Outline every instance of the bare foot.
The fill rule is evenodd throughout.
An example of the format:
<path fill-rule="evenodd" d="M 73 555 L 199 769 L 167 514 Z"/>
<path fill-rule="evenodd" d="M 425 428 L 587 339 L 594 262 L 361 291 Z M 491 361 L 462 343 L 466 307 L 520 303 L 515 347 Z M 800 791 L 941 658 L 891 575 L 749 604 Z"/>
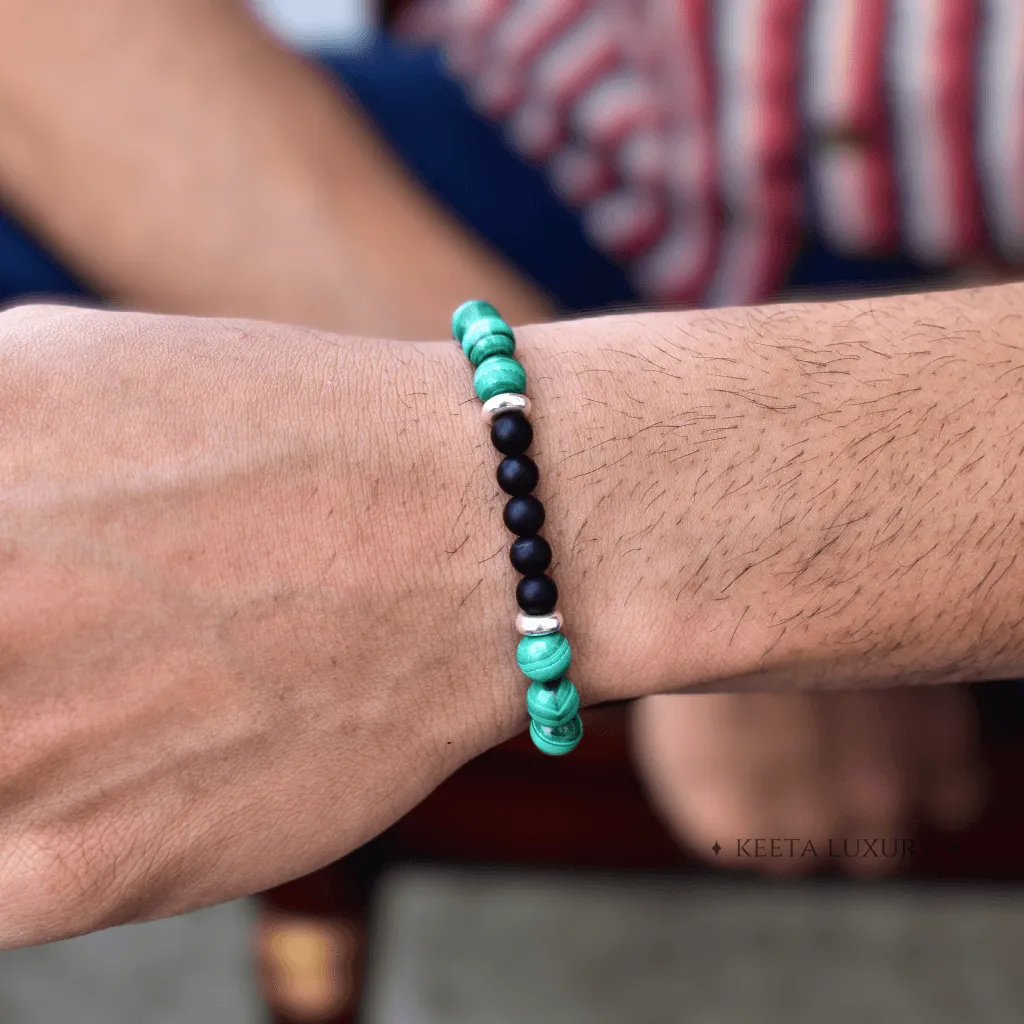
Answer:
<path fill-rule="evenodd" d="M 956 686 L 800 695 L 752 694 L 656 696 L 637 702 L 632 726 L 634 758 L 654 804 L 679 840 L 714 863 L 777 874 L 804 874 L 840 859 L 847 870 L 859 874 L 880 874 L 899 867 L 892 841 L 911 836 L 919 821 L 952 830 L 967 825 L 980 811 L 985 787 L 978 757 L 976 721 L 968 694 Z M 867 847 L 866 840 L 888 838 L 886 846 Z"/>

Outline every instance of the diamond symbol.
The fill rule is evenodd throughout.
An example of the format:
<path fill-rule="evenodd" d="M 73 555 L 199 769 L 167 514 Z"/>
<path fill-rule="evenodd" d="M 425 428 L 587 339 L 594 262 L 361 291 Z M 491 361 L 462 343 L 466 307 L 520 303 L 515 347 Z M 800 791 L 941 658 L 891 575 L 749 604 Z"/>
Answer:
<path fill-rule="evenodd" d="M 717 841 L 712 847 L 713 853 L 717 856 L 722 848 Z"/>

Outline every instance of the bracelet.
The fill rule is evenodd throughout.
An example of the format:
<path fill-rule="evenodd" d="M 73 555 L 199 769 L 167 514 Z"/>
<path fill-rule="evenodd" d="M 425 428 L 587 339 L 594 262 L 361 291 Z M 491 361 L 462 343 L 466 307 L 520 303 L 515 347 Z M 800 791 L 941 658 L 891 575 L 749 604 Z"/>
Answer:
<path fill-rule="evenodd" d="M 452 317 L 452 334 L 475 369 L 474 389 L 482 404 L 482 417 L 489 426 L 492 444 L 504 456 L 497 467 L 497 483 L 508 496 L 503 513 L 504 524 L 517 538 L 510 547 L 510 562 L 522 577 L 515 592 L 520 609 L 515 625 L 521 636 L 515 657 L 521 670 L 531 680 L 526 697 L 531 739 L 540 752 L 560 756 L 576 748 L 584 730 L 579 715 L 579 694 L 573 683 L 565 677 L 571 658 L 571 646 L 562 632 L 563 620 L 557 608 L 558 591 L 555 583 L 546 573 L 553 555 L 549 544 L 539 533 L 546 515 L 542 504 L 532 493 L 539 480 L 539 468 L 526 453 L 533 439 L 525 370 L 514 357 L 515 343 L 513 332 L 490 303 L 472 299 L 458 307 Z"/>

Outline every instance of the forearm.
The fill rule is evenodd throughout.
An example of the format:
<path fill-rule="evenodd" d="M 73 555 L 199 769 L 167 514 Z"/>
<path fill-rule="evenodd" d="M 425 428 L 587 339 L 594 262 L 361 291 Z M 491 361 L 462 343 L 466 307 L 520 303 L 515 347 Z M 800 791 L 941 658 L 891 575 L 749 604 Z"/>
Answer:
<path fill-rule="evenodd" d="M 413 338 L 442 329 L 448 311 L 467 294 L 500 294 L 513 322 L 535 319 L 547 306 L 531 287 L 442 211 L 404 173 L 351 104 L 299 58 L 277 45 L 236 0 L 164 0 L 140 5 L 126 0 L 62 0 L 42 5 L 26 0 L 1 0 L 0 11 L 5 28 L 0 45 L 0 195 L 88 280 L 119 301 L 158 311 L 258 317 L 343 331 Z"/>
<path fill-rule="evenodd" d="M 849 302 L 612 318 L 547 326 L 525 332 L 524 355 L 538 409 L 538 455 L 564 609 L 577 649 L 575 677 L 589 700 L 691 686 L 790 688 L 1001 678 L 1024 675 L 1024 575 L 1019 566 L 1023 488 L 1018 467 L 1024 443 L 1024 287 L 1010 287 Z"/>

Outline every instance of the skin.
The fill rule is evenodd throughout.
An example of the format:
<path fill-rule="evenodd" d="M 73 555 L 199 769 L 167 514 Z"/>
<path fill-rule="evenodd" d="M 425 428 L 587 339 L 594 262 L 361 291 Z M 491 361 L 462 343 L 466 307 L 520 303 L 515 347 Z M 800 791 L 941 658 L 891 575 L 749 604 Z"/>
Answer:
<path fill-rule="evenodd" d="M 524 727 L 523 684 L 514 666 L 513 583 L 491 449 L 470 393 L 469 370 L 457 346 L 350 339 L 277 325 L 25 307 L 0 317 L 0 476 L 2 480 L 0 626 L 6 660 L 0 714 L 17 725 L 0 754 L 0 947 L 16 946 L 173 913 L 265 888 L 334 860 L 388 825 L 460 764 Z M 572 675 L 586 703 L 672 692 L 823 690 L 1020 677 L 1024 668 L 1019 461 L 1024 410 L 1024 288 L 1008 287 L 881 300 L 607 318 L 523 328 L 519 345 L 537 407 L 537 455 L 574 658 Z"/>
<path fill-rule="evenodd" d="M 63 257 L 102 292 L 123 303 L 161 311 L 254 316 L 348 332 L 419 338 L 443 334 L 450 309 L 469 293 L 489 296 L 512 323 L 549 320 L 555 312 L 548 299 L 436 206 L 396 163 L 343 94 L 262 31 L 242 4 L 220 0 L 156 0 L 152 3 L 1 0 L 5 30 L 0 45 L 0 195 Z M 748 697 L 720 695 L 695 702 L 669 698 L 640 708 L 635 728 L 638 763 L 669 823 L 701 850 L 708 827 L 725 825 L 699 796 L 706 773 L 696 772 L 687 752 L 702 750 L 710 764 L 719 764 L 716 806 L 738 809 L 727 832 L 741 834 L 756 820 L 791 823 L 794 787 L 804 795 L 804 832 L 827 812 L 842 821 L 848 787 L 821 784 L 843 771 L 810 758 L 794 762 L 792 750 L 812 750 L 833 718 L 821 697 L 804 695 L 771 698 L 776 726 L 752 745 Z M 931 783 L 913 768 L 936 758 L 904 746 L 911 759 L 889 782 L 905 796 L 894 802 L 881 790 L 875 797 L 878 813 L 910 806 Z M 842 749 L 852 751 L 894 737 L 882 716 L 847 714 Z M 763 773 L 780 779 L 779 763 L 790 767 L 786 785 L 769 791 L 750 784 Z M 848 699 L 896 709 L 899 697 L 880 692 Z M 973 779 L 969 763 L 949 784 L 955 795 Z M 728 770 L 706 745 L 710 736 L 716 751 L 733 751 Z M 892 753 L 881 751 L 875 768 L 894 765 Z M 917 694 L 918 719 L 934 695 Z M 886 820 L 889 831 L 904 827 L 894 812 Z"/>
<path fill-rule="evenodd" d="M 249 317 L 402 340 L 444 336 L 451 311 L 469 295 L 488 295 L 513 325 L 548 317 L 551 302 L 434 202 L 405 172 L 367 124 L 356 104 L 262 29 L 242 0 L 48 0 L 0 0 L 0 198 L 97 290 L 126 306 L 160 312 Z"/>
<path fill-rule="evenodd" d="M 857 875 L 888 874 L 906 866 L 908 859 L 894 854 L 922 821 L 946 830 L 965 826 L 978 814 L 984 791 L 974 716 L 967 693 L 957 686 L 806 694 L 695 694 L 652 696 L 635 704 L 632 725 L 638 741 L 633 744 L 634 760 L 653 803 L 679 840 L 718 866 L 781 875 L 801 875 L 838 866 Z M 794 839 L 794 843 L 779 843 L 770 857 L 750 858 L 750 839 Z M 859 855 L 867 840 L 885 839 L 889 856 Z"/>

